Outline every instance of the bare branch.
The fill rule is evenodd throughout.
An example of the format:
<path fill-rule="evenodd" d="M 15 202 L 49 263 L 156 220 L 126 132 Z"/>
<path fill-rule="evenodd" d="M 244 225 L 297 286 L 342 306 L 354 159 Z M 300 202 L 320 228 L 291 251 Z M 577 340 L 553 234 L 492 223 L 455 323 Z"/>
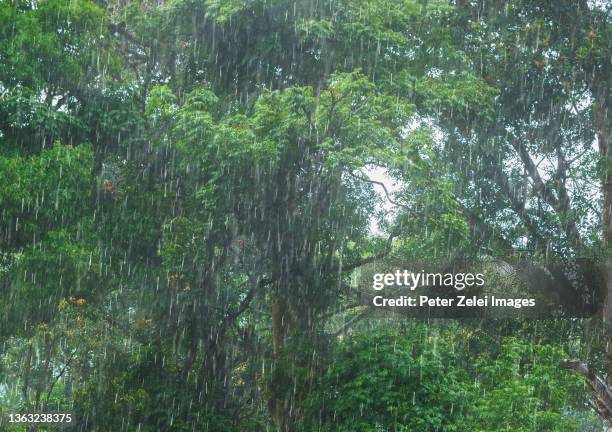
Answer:
<path fill-rule="evenodd" d="M 359 180 L 380 186 L 381 186 L 384 191 L 388 201 L 394 205 L 400 207 L 404 208 L 408 210 L 412 209 L 408 206 L 397 202 L 392 199 L 390 194 L 384 183 L 374 180 L 356 175 L 353 173 L 349 171 L 349 174 L 353 177 Z"/>
<path fill-rule="evenodd" d="M 54 378 L 48 391 L 46 395 L 44 405 L 45 409 L 50 398 L 55 385 L 64 374 L 74 359 L 77 351 L 76 350 L 71 353 L 71 354 L 69 358 L 61 370 Z"/>

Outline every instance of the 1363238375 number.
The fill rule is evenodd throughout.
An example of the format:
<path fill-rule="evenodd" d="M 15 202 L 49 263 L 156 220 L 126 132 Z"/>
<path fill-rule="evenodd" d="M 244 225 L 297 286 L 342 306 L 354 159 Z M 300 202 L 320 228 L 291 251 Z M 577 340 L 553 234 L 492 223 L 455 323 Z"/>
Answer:
<path fill-rule="evenodd" d="M 33 423 L 31 424 L 38 423 L 36 424 L 45 423 L 71 423 L 73 419 L 72 413 L 10 413 L 5 420 L 8 420 L 8 423 Z"/>

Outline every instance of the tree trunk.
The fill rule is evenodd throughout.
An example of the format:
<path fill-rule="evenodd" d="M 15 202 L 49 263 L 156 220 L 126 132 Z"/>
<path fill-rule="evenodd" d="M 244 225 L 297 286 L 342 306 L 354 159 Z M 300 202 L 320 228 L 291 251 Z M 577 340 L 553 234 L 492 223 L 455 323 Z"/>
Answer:
<path fill-rule="evenodd" d="M 561 367 L 573 370 L 584 377 L 589 384 L 592 390 L 592 397 L 593 407 L 602 418 L 612 423 L 612 388 L 601 378 L 595 375 L 595 374 L 586 363 L 583 363 L 578 360 L 563 360 L 561 363 Z"/>
<path fill-rule="evenodd" d="M 279 372 L 279 368 L 285 367 L 282 361 L 284 340 L 287 332 L 287 320 L 285 302 L 277 292 L 272 300 L 272 326 L 273 348 L 273 358 L 275 371 L 274 376 Z M 283 396 L 284 389 L 280 391 L 274 386 L 267 404 L 275 425 L 278 432 L 292 432 L 295 430 L 294 423 L 294 419 L 291 414 L 291 402 L 288 397 Z"/>

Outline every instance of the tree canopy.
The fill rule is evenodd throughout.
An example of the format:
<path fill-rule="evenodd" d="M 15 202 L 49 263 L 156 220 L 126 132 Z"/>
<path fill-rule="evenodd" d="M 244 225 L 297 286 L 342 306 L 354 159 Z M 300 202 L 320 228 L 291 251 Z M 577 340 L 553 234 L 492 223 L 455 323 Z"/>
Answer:
<path fill-rule="evenodd" d="M 0 0 L 0 416 L 0 429 L 25 430 L 2 413 L 71 412 L 75 418 L 66 430 L 83 431 L 555 431 L 601 430 L 612 417 L 612 399 L 599 400 L 594 378 L 611 377 L 612 269 L 612 187 L 610 165 L 611 6 L 604 1 L 291 0 Z M 563 305 L 546 320 L 502 319 L 420 320 L 379 318 L 363 305 L 363 281 L 372 273 L 409 260 L 507 268 L 490 289 L 508 290 L 515 277 Z M 584 361 L 587 380 L 559 366 L 568 358 Z"/>

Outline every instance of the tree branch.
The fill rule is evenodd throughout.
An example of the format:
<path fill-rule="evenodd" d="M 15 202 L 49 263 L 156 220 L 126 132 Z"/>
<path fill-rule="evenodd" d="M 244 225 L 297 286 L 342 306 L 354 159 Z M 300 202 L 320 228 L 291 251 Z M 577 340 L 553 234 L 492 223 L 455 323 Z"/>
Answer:
<path fill-rule="evenodd" d="M 400 234 L 400 228 L 401 227 L 397 226 L 388 237 L 386 245 L 385 250 L 377 254 L 362 259 L 357 262 L 350 264 L 345 266 L 339 265 L 330 270 L 336 272 L 342 272 L 351 271 L 357 268 L 362 266 L 379 260 L 387 256 L 391 252 L 393 239 Z"/>
<path fill-rule="evenodd" d="M 599 377 L 591 370 L 587 364 L 577 360 L 572 360 L 566 359 L 561 361 L 560 367 L 573 370 L 585 378 L 589 384 L 592 390 L 593 405 L 600 416 L 607 421 L 612 422 L 612 389 Z"/>
<path fill-rule="evenodd" d="M 404 208 L 408 210 L 412 209 L 408 206 L 397 202 L 392 199 L 389 192 L 384 183 L 374 180 L 356 175 L 353 173 L 349 171 L 349 174 L 353 177 L 359 180 L 373 184 L 375 184 L 382 187 L 389 202 L 396 206 Z"/>
<path fill-rule="evenodd" d="M 70 357 L 64 365 L 60 372 L 57 375 L 53 380 L 49 389 L 45 397 L 44 406 L 45 409 L 46 407 L 55 385 L 64 374 L 74 359 L 76 354 L 76 350 L 72 353 L 71 353 Z"/>
<path fill-rule="evenodd" d="M 518 139 L 512 139 L 511 144 L 519 156 L 527 172 L 533 183 L 533 188 L 544 200 L 548 204 L 552 207 L 560 221 L 561 227 L 570 241 L 575 241 L 577 247 L 581 249 L 584 243 L 581 237 L 574 219 L 570 217 L 571 210 L 569 206 L 569 197 L 567 200 L 568 195 L 564 185 L 559 185 L 559 195 L 565 198 L 563 200 L 559 200 L 552 191 L 542 179 L 537 168 L 525 146 L 520 143 Z"/>
<path fill-rule="evenodd" d="M 493 166 L 495 171 L 494 180 L 509 201 L 512 209 L 520 218 L 532 237 L 543 251 L 545 250 L 546 241 L 539 233 L 535 224 L 526 211 L 525 202 L 518 199 L 511 186 L 508 178 L 497 161 L 492 158 L 488 158 L 488 162 Z"/>
<path fill-rule="evenodd" d="M 232 321 L 239 317 L 242 313 L 246 311 L 258 290 L 274 282 L 274 278 L 262 278 L 250 289 L 246 296 L 241 302 L 235 310 L 227 313 L 222 322 Z"/>

